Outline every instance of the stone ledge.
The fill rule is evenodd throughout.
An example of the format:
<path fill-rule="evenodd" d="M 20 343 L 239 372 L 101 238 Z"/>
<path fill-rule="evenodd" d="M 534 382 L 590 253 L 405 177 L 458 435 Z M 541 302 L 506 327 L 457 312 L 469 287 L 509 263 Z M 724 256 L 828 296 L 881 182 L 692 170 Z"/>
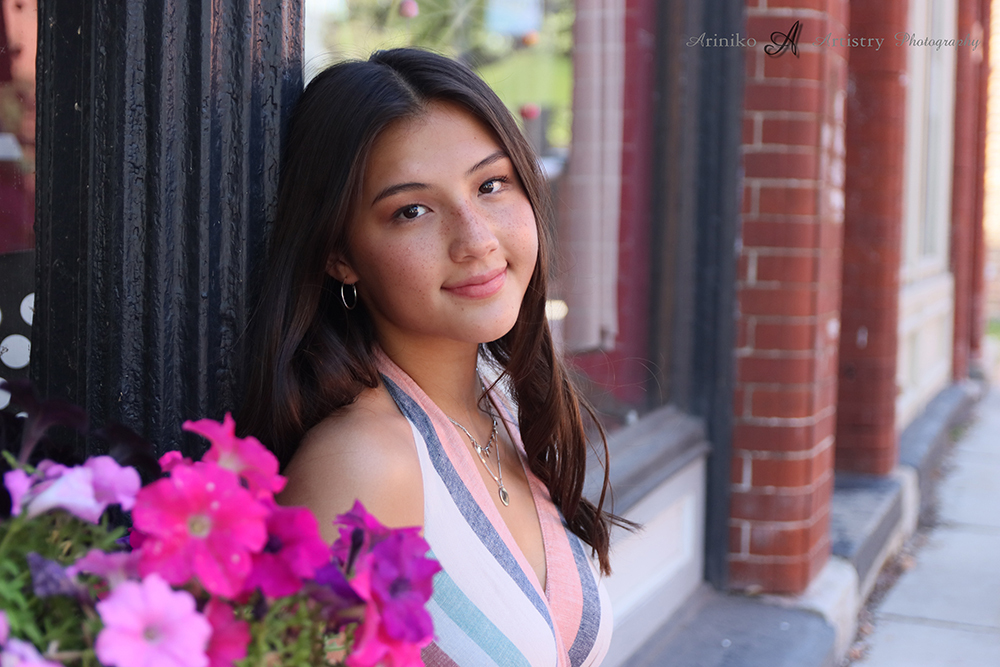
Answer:
<path fill-rule="evenodd" d="M 837 472 L 835 476 L 834 492 L 831 502 L 830 525 L 833 555 L 843 558 L 851 564 L 857 573 L 863 600 L 866 595 L 867 582 L 881 569 L 885 559 L 883 555 L 885 545 L 895 541 L 894 534 L 902 527 L 903 511 L 902 482 L 896 478 Z"/>
<path fill-rule="evenodd" d="M 668 404 L 646 415 L 633 424 L 613 432 L 608 438 L 609 453 L 612 461 L 610 480 L 613 491 L 613 512 L 623 516 L 643 498 L 698 457 L 706 457 L 711 447 L 705 439 L 703 426 L 699 420 Z M 603 479 L 603 468 L 593 454 L 588 461 L 588 470 L 583 494 L 595 503 L 599 497 Z"/>
<path fill-rule="evenodd" d="M 637 650 L 625 664 L 629 667 L 661 667 L 668 665 L 693 667 L 834 667 L 834 630 L 821 615 L 806 610 L 772 605 L 746 596 L 715 591 L 705 583 L 692 597 L 682 610 L 647 642 Z"/>
<path fill-rule="evenodd" d="M 950 432 L 968 415 L 970 408 L 985 394 L 985 383 L 971 380 L 949 385 L 932 399 L 921 414 L 901 433 L 899 438 L 900 464 L 915 469 L 918 479 L 921 511 L 931 496 L 930 492 L 935 481 L 933 474 L 950 440 Z"/>

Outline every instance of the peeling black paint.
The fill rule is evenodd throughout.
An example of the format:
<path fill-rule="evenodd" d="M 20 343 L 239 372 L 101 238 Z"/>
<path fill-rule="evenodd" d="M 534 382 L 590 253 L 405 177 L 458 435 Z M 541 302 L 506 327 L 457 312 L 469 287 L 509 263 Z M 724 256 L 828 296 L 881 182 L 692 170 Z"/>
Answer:
<path fill-rule="evenodd" d="M 42 395 L 70 399 L 87 409 L 95 423 L 118 420 L 145 435 L 162 451 L 179 447 L 193 454 L 201 445 L 198 438 L 182 435 L 181 422 L 202 417 L 221 418 L 239 399 L 239 347 L 253 295 L 252 271 L 263 255 L 268 221 L 274 216 L 279 158 L 285 120 L 302 87 L 301 3 L 275 0 L 40 0 L 37 147 L 37 286 L 31 373 Z"/>

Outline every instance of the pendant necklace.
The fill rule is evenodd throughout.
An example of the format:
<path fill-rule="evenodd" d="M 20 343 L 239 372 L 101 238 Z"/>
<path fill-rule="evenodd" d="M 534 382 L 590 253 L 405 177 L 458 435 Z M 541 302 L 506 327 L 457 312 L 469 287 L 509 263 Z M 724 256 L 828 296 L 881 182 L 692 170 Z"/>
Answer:
<path fill-rule="evenodd" d="M 498 495 L 504 506 L 509 506 L 509 495 L 503 483 L 500 455 L 500 446 L 497 441 L 498 431 L 498 425 L 497 418 L 490 412 L 489 414 L 492 420 L 492 428 L 490 437 L 485 446 L 481 446 L 468 429 L 450 417 L 449 421 L 464 432 L 469 439 L 476 454 L 498 487 Z M 496 447 L 497 474 L 493 474 L 487 458 L 494 443 Z"/>

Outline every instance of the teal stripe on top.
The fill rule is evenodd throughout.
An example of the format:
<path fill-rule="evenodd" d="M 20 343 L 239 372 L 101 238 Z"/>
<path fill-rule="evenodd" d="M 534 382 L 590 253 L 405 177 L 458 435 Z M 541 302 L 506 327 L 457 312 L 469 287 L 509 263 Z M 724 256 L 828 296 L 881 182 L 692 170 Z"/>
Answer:
<path fill-rule="evenodd" d="M 433 583 L 434 591 L 432 600 L 452 624 L 435 622 L 435 630 L 438 635 L 436 643 L 447 654 L 450 643 L 455 642 L 460 644 L 467 640 L 473 641 L 493 662 L 502 667 L 531 667 L 530 662 L 497 626 L 466 596 L 445 571 L 440 571 L 434 578 Z M 456 632 L 461 633 L 465 637 L 455 637 Z"/>

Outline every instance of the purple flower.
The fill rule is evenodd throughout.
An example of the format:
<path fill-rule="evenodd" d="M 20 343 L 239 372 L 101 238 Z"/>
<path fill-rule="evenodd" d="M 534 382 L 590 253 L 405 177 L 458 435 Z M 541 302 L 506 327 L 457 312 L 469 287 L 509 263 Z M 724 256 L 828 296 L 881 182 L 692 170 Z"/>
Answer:
<path fill-rule="evenodd" d="M 319 603 L 322 615 L 332 626 L 333 631 L 338 631 L 346 624 L 361 621 L 364 615 L 365 607 L 365 602 L 351 586 L 338 563 L 332 561 L 317 570 L 312 583 L 307 588 L 310 597 Z"/>
<path fill-rule="evenodd" d="M 94 575 L 104 578 L 107 582 L 109 588 L 113 589 L 123 582 L 139 578 L 139 563 L 141 555 L 138 551 L 126 552 L 115 552 L 107 553 L 97 549 L 93 549 L 67 569 L 67 574 L 74 577 L 79 573 L 85 573 Z"/>
<path fill-rule="evenodd" d="M 45 558 L 34 552 L 29 552 L 26 557 L 32 580 L 33 589 L 36 595 L 40 598 L 62 595 L 74 597 L 82 593 L 80 586 L 75 582 L 70 572 L 59 563 Z"/>
<path fill-rule="evenodd" d="M 342 528 L 332 550 L 336 558 L 344 565 L 353 560 L 355 574 L 349 584 L 365 604 L 363 618 L 356 632 L 356 639 L 346 663 L 348 667 L 372 667 L 380 664 L 389 667 L 407 667 L 420 665 L 420 649 L 433 639 L 433 623 L 425 607 L 432 593 L 432 578 L 441 568 L 436 561 L 425 557 L 430 545 L 421 537 L 419 527 L 389 530 L 357 502 L 351 511 L 337 518 Z M 324 570 L 322 575 L 331 577 L 334 573 Z"/>
<path fill-rule="evenodd" d="M 5 667 L 62 667 L 61 663 L 46 660 L 31 643 L 14 638 L 9 638 L 0 654 L 0 666 Z"/>
<path fill-rule="evenodd" d="M 433 634 L 432 620 L 424 607 L 432 594 L 432 578 L 441 568 L 437 562 L 424 557 L 430 547 L 419 534 L 419 528 L 396 530 L 391 536 L 374 546 L 370 555 L 371 596 L 379 605 L 386 632 L 395 639 L 415 643 L 431 638 Z"/>
<path fill-rule="evenodd" d="M 391 531 L 377 520 L 374 516 L 368 513 L 360 501 L 356 501 L 352 509 L 336 518 L 335 523 L 340 526 L 339 536 L 332 546 L 332 555 L 346 565 L 346 570 L 350 571 L 357 554 L 369 551 L 373 545 L 389 536 Z"/>

